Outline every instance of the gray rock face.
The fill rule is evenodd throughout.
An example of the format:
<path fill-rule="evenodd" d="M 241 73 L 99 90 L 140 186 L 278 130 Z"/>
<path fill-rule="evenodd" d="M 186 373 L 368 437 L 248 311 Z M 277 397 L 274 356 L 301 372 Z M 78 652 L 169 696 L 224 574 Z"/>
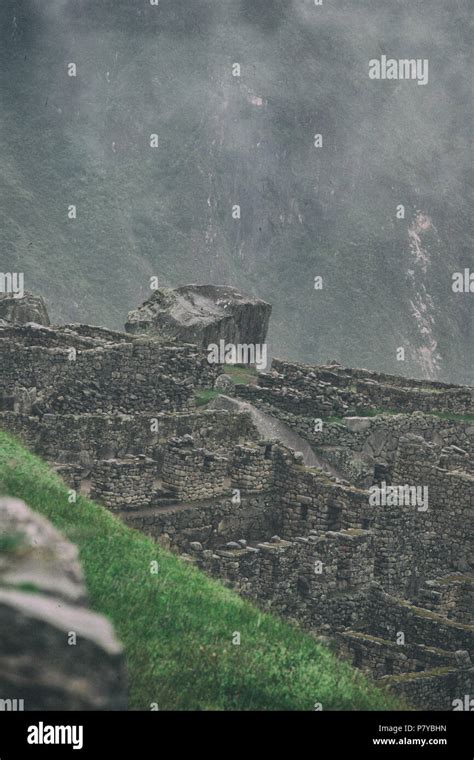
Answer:
<path fill-rule="evenodd" d="M 36 296 L 28 292 L 21 298 L 15 298 L 11 295 L 7 294 L 4 295 L 0 294 L 0 319 L 8 323 L 25 324 L 30 322 L 42 325 L 49 326 L 50 322 L 44 299 L 40 296 Z"/>
<path fill-rule="evenodd" d="M 366 417 L 344 417 L 344 423 L 348 429 L 355 433 L 363 432 L 369 429 L 371 425 L 371 419 Z"/>
<path fill-rule="evenodd" d="M 77 549 L 62 536 L 46 519 L 30 510 L 24 503 L 15 499 L 0 497 L 0 711 L 16 709 L 36 710 L 119 710 L 127 707 L 125 670 L 122 651 L 109 622 L 102 616 L 89 610 L 85 605 L 87 600 Z"/>
<path fill-rule="evenodd" d="M 23 501 L 10 498 L 0 498 L 0 534 L 3 540 L 3 547 L 0 543 L 0 584 L 5 585 L 13 585 L 28 584 L 34 586 L 43 593 L 53 595 L 73 603 L 84 604 L 86 600 L 82 571 L 78 558 L 77 548 L 66 540 L 45 518 L 29 509 Z"/>
<path fill-rule="evenodd" d="M 196 343 L 205 348 L 211 343 L 217 343 L 221 339 L 234 344 L 263 344 L 266 337 L 271 310 L 271 305 L 255 297 L 241 294 L 236 288 L 208 285 L 188 285 L 173 289 L 158 289 L 136 310 L 129 313 L 125 328 L 128 333 L 149 333 L 161 336 L 166 340 L 175 339 L 181 342 Z"/>

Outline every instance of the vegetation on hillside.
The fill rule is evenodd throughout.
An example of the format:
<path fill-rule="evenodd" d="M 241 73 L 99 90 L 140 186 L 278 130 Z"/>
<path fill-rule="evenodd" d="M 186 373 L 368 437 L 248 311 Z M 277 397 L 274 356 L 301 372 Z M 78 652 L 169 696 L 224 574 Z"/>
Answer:
<path fill-rule="evenodd" d="M 123 327 L 127 312 L 150 295 L 150 276 L 158 276 L 162 286 L 204 281 L 235 286 L 273 303 L 268 353 L 318 363 L 337 357 L 343 364 L 423 376 L 429 372 L 431 353 L 441 355 L 439 374 L 445 379 L 469 383 L 473 370 L 469 296 L 451 292 L 452 274 L 471 265 L 469 189 L 470 115 L 470 3 L 457 0 L 455 10 L 444 0 L 412 3 L 395 3 L 391 0 L 341 0 L 319 8 L 306 0 L 175 0 L 154 6 L 132 0 L 1 1 L 0 6 L 0 83 L 2 91 L 0 245 L 6 254 L 2 270 L 24 272 L 26 287 L 47 297 L 52 319 Z M 368 60 L 379 53 L 430 58 L 430 82 L 420 87 L 414 82 L 374 82 L 368 78 Z M 406 362 L 395 360 L 398 346 L 406 348 Z M 397 204 L 405 205 L 406 219 L 396 219 Z M 232 205 L 241 205 L 241 219 L 232 219 Z M 69 61 L 77 65 L 77 77 L 67 76 Z M 232 63 L 241 63 L 241 77 L 232 76 Z M 315 275 L 323 277 L 323 290 L 314 290 Z M 77 207 L 77 219 L 67 218 L 70 204 Z M 322 148 L 314 147 L 314 134 L 322 134 Z M 155 133 L 160 140 L 156 149 L 149 142 Z"/>
<path fill-rule="evenodd" d="M 68 502 L 68 488 L 40 459 L 29 453 L 11 437 L 0 432 L 0 493 L 20 498 L 51 521 L 71 541 L 78 545 L 93 609 L 108 616 L 125 648 L 130 690 L 130 708 L 149 710 L 155 703 L 162 710 L 313 710 L 318 702 L 326 710 L 379 710 L 397 707 L 394 700 L 368 683 L 356 670 L 337 660 L 329 650 L 295 627 L 261 611 L 224 586 L 208 578 L 181 559 L 163 550 L 142 534 L 130 529 L 104 508 L 80 497 L 75 505 Z M 235 633 L 240 633 L 240 645 L 232 644 Z"/>

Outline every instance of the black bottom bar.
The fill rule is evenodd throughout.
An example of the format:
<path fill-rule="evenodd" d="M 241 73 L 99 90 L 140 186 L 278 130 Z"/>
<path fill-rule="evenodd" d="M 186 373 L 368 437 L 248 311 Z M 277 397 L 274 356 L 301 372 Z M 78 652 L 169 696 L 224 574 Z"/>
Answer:
<path fill-rule="evenodd" d="M 169 756 L 171 752 L 226 756 L 262 749 L 267 757 L 272 750 L 283 752 L 293 746 L 292 754 L 303 752 L 311 758 L 331 759 L 331 753 L 348 752 L 347 757 L 395 757 L 472 759 L 472 716 L 470 712 L 372 712 L 256 713 L 96 712 L 5 712 L 0 714 L 0 760 L 18 760 L 23 757 L 92 758 L 133 758 Z"/>

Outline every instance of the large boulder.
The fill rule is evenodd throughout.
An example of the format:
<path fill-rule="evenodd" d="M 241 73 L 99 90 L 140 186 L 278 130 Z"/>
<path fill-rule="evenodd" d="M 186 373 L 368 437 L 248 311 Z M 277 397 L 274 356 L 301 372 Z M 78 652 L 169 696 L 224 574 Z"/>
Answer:
<path fill-rule="evenodd" d="M 50 322 L 44 299 L 40 296 L 36 296 L 27 292 L 20 298 L 16 298 L 10 294 L 0 294 L 0 321 L 17 324 L 25 324 L 31 322 L 42 325 L 49 326 Z"/>
<path fill-rule="evenodd" d="M 125 328 L 127 332 L 136 334 L 143 333 L 153 334 L 161 337 L 165 340 L 194 343 L 206 348 L 212 343 L 218 343 L 222 338 L 226 343 L 239 344 L 263 344 L 266 337 L 271 310 L 271 305 L 255 297 L 241 294 L 236 288 L 209 285 L 188 285 L 173 289 L 158 289 L 136 310 L 129 313 Z"/>
<path fill-rule="evenodd" d="M 45 518 L 29 509 L 24 502 L 9 498 L 0 498 L 0 710 L 118 710 L 127 708 L 126 677 L 122 650 L 108 619 L 88 609 L 86 590 L 76 547 L 65 539 Z"/>

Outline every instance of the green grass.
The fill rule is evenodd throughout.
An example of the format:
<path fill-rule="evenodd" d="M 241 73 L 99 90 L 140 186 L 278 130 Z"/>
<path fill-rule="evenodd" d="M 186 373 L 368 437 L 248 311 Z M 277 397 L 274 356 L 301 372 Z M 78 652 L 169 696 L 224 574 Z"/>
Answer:
<path fill-rule="evenodd" d="M 0 537 L 0 554 L 14 554 L 21 545 L 23 541 L 21 534 L 6 534 Z"/>
<path fill-rule="evenodd" d="M 108 616 L 124 646 L 129 676 L 129 703 L 131 708 L 148 710 L 153 702 L 162 710 L 312 710 L 318 701 L 325 710 L 391 709 L 399 703 L 367 682 L 360 673 L 334 658 L 330 651 L 296 628 L 258 609 L 222 585 L 210 579 L 177 557 L 163 550 L 142 534 L 128 528 L 104 508 L 82 498 L 70 505 L 66 486 L 41 460 L 25 451 L 14 439 L 0 431 L 0 493 L 20 498 L 46 517 L 71 541 L 78 545 L 93 609 Z M 232 645 L 232 635 L 238 631 L 242 637 L 240 646 Z M 150 568 L 153 561 L 158 561 L 159 573 L 151 574 Z"/>
<path fill-rule="evenodd" d="M 216 389 L 217 390 L 211 389 L 203 389 L 195 393 L 195 401 L 197 407 L 203 406 L 209 403 L 213 399 L 217 397 L 220 393 L 220 391 Z"/>
<path fill-rule="evenodd" d="M 474 422 L 474 414 L 460 415 L 460 414 L 440 412 L 429 412 L 427 413 L 438 417 L 442 419 L 457 421 L 466 422 Z"/>
<path fill-rule="evenodd" d="M 247 365 L 227 365 L 224 372 L 231 377 L 235 384 L 255 384 L 259 373 L 255 368 Z"/>
<path fill-rule="evenodd" d="M 225 374 L 229 375 L 235 384 L 255 384 L 258 376 L 258 371 L 254 368 L 247 365 L 227 365 L 225 368 Z M 207 405 L 210 401 L 218 396 L 222 391 L 218 389 L 203 389 L 195 392 L 195 398 L 196 406 L 199 407 Z"/>

